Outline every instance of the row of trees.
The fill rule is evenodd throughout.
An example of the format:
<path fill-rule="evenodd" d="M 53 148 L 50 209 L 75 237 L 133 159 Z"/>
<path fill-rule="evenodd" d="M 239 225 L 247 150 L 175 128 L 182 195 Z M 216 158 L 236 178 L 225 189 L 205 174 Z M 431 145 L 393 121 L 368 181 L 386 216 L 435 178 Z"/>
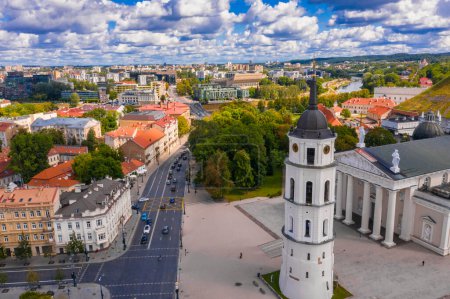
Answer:
<path fill-rule="evenodd" d="M 32 93 L 30 97 L 32 101 L 36 101 L 40 102 L 47 101 L 59 101 L 61 98 L 61 92 L 65 90 L 69 90 L 70 86 L 60 82 L 51 81 L 50 83 L 43 83 L 43 82 L 35 84 L 32 89 Z"/>
<path fill-rule="evenodd" d="M 204 183 L 206 187 L 210 188 L 212 196 L 216 198 L 221 198 L 227 188 L 232 186 L 246 188 L 256 187 L 261 184 L 264 176 L 273 174 L 274 170 L 281 167 L 288 145 L 288 141 L 286 135 L 292 123 L 292 114 L 285 110 L 277 111 L 270 109 L 262 112 L 248 103 L 238 102 L 232 102 L 213 113 L 210 117 L 195 122 L 195 129 L 190 133 L 189 141 L 193 154 L 202 165 L 204 170 L 198 180 Z"/>
<path fill-rule="evenodd" d="M 381 71 L 373 72 L 366 72 L 363 76 L 363 88 L 368 89 L 372 94 L 375 87 L 384 86 L 388 86 L 411 87 L 415 87 L 419 86 L 417 80 L 412 81 L 406 80 L 401 80 L 400 76 L 393 72 L 388 73 L 384 75 Z"/>
<path fill-rule="evenodd" d="M 0 108 L 0 116 L 9 117 L 14 117 L 31 114 L 42 112 L 47 112 L 59 109 L 54 103 L 48 102 L 44 102 L 42 103 L 15 103 L 2 108 Z"/>
<path fill-rule="evenodd" d="M 118 122 L 119 114 L 115 111 L 107 111 L 101 108 L 97 108 L 83 114 L 83 117 L 88 117 L 93 118 L 100 122 L 101 124 L 101 128 L 102 134 L 106 133 L 110 131 L 116 130 L 118 127 L 117 120 Z"/>
<path fill-rule="evenodd" d="M 430 78 L 433 82 L 435 84 L 448 76 L 450 76 L 450 62 L 443 62 L 439 63 L 434 63 L 430 64 L 419 71 L 419 77 L 425 77 Z"/>
<path fill-rule="evenodd" d="M 193 78 L 189 78 L 183 79 L 176 84 L 176 90 L 178 95 L 183 96 L 188 95 L 193 96 L 194 92 L 194 87 L 201 82 L 195 77 L 191 77 Z"/>

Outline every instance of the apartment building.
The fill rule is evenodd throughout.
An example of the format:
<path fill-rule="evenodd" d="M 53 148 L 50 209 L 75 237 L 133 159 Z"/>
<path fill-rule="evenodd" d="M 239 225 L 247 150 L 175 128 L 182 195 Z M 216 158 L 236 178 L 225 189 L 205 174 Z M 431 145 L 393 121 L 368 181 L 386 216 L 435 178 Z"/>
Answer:
<path fill-rule="evenodd" d="M 342 109 L 348 109 L 351 113 L 356 114 L 367 114 L 369 109 L 376 107 L 385 107 L 392 108 L 397 105 L 393 100 L 384 98 L 352 98 L 342 103 Z"/>
<path fill-rule="evenodd" d="M 59 207 L 60 191 L 56 188 L 21 189 L 8 188 L 4 189 L 0 189 L 0 219 L 1 239 L 0 241 L 5 248 L 7 256 L 15 256 L 15 251 L 23 237 L 29 241 L 33 256 L 54 252 L 54 235 L 52 220 L 53 215 Z"/>
<path fill-rule="evenodd" d="M 160 98 L 157 93 L 155 89 L 152 89 L 148 90 L 128 90 L 118 95 L 118 100 L 120 105 L 138 105 L 153 104 L 157 104 L 160 102 Z"/>
<path fill-rule="evenodd" d="M 147 166 L 158 161 L 162 148 L 164 148 L 163 142 L 164 134 L 163 132 L 154 128 L 144 130 L 139 130 L 134 138 L 128 141 L 120 147 L 125 157 L 129 159 L 136 159 L 146 164 Z"/>
<path fill-rule="evenodd" d="M 10 142 L 13 137 L 18 131 L 18 125 L 8 122 L 0 122 L 0 136 L 1 146 L 4 147 L 8 147 L 10 146 Z"/>
<path fill-rule="evenodd" d="M 85 189 L 78 188 L 72 192 L 66 192 L 61 195 L 61 206 L 56 212 L 53 218 L 55 230 L 55 239 L 56 251 L 64 254 L 66 245 L 75 233 L 76 238 L 86 244 L 86 249 L 89 251 L 101 250 L 109 247 L 114 240 L 121 231 L 123 226 L 131 216 L 131 207 L 130 190 L 124 182 L 116 181 L 108 179 L 104 179 L 94 183 Z"/>

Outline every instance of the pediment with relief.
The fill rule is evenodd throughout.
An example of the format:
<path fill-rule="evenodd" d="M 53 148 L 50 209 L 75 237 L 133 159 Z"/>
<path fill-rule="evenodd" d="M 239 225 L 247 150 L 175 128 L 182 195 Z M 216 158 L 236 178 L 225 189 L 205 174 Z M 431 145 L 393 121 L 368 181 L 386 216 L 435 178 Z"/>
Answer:
<path fill-rule="evenodd" d="M 353 151 L 349 153 L 344 153 L 340 155 L 336 155 L 335 157 L 339 164 L 342 164 L 350 166 L 361 170 L 367 172 L 386 178 L 391 179 L 388 175 L 378 168 L 365 158 L 359 154 Z"/>

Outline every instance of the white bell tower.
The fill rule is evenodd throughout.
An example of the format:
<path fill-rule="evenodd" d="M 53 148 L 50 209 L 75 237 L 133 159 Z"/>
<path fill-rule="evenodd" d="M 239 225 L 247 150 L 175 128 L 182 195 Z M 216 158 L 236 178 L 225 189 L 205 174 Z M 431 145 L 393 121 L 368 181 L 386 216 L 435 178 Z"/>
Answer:
<path fill-rule="evenodd" d="M 333 224 L 335 189 L 335 168 L 334 149 L 335 135 L 330 131 L 325 117 L 317 107 L 316 81 L 314 76 L 310 83 L 310 100 L 308 109 L 301 116 L 296 127 L 288 134 L 290 147 L 289 156 L 285 163 L 286 170 L 285 177 L 285 215 L 284 226 L 282 230 L 284 244 L 282 251 L 282 261 L 279 285 L 284 295 L 290 299 L 329 299 L 333 296 L 334 235 Z"/>

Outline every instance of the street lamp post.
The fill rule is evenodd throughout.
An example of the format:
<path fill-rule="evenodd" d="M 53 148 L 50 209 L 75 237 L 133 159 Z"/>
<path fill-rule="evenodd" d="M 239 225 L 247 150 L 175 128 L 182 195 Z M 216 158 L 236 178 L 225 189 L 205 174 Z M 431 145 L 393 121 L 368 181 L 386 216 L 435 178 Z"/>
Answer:
<path fill-rule="evenodd" d="M 100 291 L 101 299 L 105 298 L 104 297 L 102 289 L 101 280 L 104 275 L 102 274 L 99 278 L 99 280 L 98 280 L 100 284 Z"/>
<path fill-rule="evenodd" d="M 126 243 L 125 237 L 124 226 L 124 217 L 122 214 L 121 218 L 122 230 L 122 234 L 123 250 L 126 250 L 126 246 L 127 248 Z"/>

